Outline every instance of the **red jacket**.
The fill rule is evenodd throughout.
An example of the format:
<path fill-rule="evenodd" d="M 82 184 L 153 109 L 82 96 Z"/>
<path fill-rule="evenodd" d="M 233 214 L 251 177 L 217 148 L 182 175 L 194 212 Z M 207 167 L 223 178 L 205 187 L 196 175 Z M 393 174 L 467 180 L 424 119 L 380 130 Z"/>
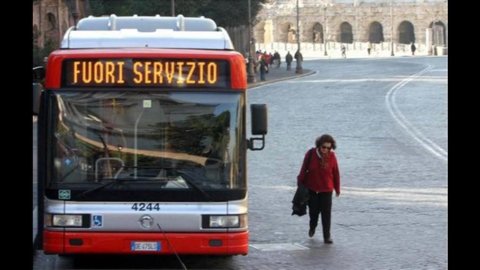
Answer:
<path fill-rule="evenodd" d="M 331 192 L 336 191 L 336 193 L 340 193 L 340 177 L 338 165 L 335 153 L 332 151 L 329 152 L 328 162 L 324 169 L 321 165 L 321 159 L 317 153 L 316 148 L 311 148 L 305 155 L 301 170 L 297 178 L 298 184 L 302 184 L 312 191 L 319 192 Z M 305 177 L 305 170 L 306 164 L 310 150 L 311 152 L 310 164 L 308 166 L 308 172 Z"/>

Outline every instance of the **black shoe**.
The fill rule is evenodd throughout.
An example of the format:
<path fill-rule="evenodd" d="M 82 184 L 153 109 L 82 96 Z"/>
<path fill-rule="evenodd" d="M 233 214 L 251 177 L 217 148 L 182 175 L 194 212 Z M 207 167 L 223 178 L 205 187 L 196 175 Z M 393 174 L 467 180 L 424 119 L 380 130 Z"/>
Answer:
<path fill-rule="evenodd" d="M 308 233 L 309 237 L 313 237 L 315 233 L 315 229 L 310 229 Z"/>
<path fill-rule="evenodd" d="M 333 244 L 333 242 L 331 238 L 327 238 L 329 239 L 324 239 L 324 243 L 327 244 Z"/>

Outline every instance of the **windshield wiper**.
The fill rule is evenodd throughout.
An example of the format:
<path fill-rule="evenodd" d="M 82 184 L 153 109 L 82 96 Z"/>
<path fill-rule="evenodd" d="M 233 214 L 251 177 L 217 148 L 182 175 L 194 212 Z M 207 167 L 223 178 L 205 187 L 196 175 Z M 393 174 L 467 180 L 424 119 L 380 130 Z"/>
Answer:
<path fill-rule="evenodd" d="M 97 191 L 105 188 L 112 185 L 121 183 L 122 184 L 126 182 L 136 181 L 138 180 L 126 179 L 115 179 L 114 181 L 106 182 L 100 185 L 90 189 L 83 192 L 78 196 L 83 197 L 86 195 Z"/>
<path fill-rule="evenodd" d="M 119 178 L 111 179 L 114 181 L 107 182 L 88 190 L 83 192 L 78 196 L 83 197 L 86 195 L 116 184 L 122 184 L 128 182 L 149 181 L 155 181 L 156 179 L 142 177 L 138 178 Z M 215 201 L 213 197 L 197 185 L 194 181 L 197 175 L 191 172 L 183 170 L 175 170 L 182 178 L 185 182 L 196 190 L 200 193 L 207 199 L 210 201 Z M 167 182 L 173 180 L 167 180 L 163 179 L 159 182 Z"/>
<path fill-rule="evenodd" d="M 211 201 L 214 201 L 213 197 L 209 194 L 206 192 L 196 184 L 194 183 L 194 179 L 196 179 L 195 174 L 192 175 L 192 173 L 187 171 L 181 170 L 176 170 L 185 181 L 186 182 L 200 193 L 206 198 Z"/>

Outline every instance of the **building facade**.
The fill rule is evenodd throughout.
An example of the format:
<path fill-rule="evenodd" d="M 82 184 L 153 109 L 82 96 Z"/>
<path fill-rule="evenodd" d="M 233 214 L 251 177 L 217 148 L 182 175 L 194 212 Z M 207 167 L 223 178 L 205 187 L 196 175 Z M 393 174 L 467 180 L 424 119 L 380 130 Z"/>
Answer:
<path fill-rule="evenodd" d="M 88 0 L 33 0 L 33 26 L 32 24 L 33 35 L 32 33 L 34 47 L 42 48 L 47 47 L 58 48 L 65 32 L 68 28 L 76 24 L 78 19 L 84 17 L 89 9 L 89 5 Z"/>
<path fill-rule="evenodd" d="M 257 48 L 265 50 L 296 50 L 299 44 L 302 51 L 320 51 L 327 55 L 329 50 L 338 49 L 342 44 L 346 46 L 348 50 L 360 50 L 365 51 L 369 48 L 378 54 L 399 53 L 409 51 L 412 43 L 416 45 L 418 51 L 426 54 L 445 53 L 448 46 L 448 3 L 444 0 L 275 0 L 271 0 L 266 3 L 254 22 L 254 36 Z M 297 15 L 297 1 L 298 3 L 298 18 Z"/>

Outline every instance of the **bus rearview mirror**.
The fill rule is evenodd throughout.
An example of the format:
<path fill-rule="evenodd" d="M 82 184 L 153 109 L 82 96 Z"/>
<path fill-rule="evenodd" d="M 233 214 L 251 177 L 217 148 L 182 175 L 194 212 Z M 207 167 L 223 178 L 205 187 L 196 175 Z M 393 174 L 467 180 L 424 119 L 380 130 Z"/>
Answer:
<path fill-rule="evenodd" d="M 267 108 L 266 104 L 251 104 L 251 126 L 252 134 L 255 135 L 266 135 L 268 130 Z"/>
<path fill-rule="evenodd" d="M 251 150 L 262 150 L 265 145 L 265 136 L 268 131 L 268 117 L 267 108 L 266 104 L 251 104 L 251 131 L 253 135 L 262 135 L 262 137 L 253 137 L 248 140 L 248 148 Z M 261 143 L 259 147 L 255 146 L 255 141 L 259 141 Z"/>
<path fill-rule="evenodd" d="M 37 115 L 39 114 L 40 100 L 40 99 L 43 89 L 42 85 L 39 83 L 32 83 L 32 111 L 33 115 Z"/>

